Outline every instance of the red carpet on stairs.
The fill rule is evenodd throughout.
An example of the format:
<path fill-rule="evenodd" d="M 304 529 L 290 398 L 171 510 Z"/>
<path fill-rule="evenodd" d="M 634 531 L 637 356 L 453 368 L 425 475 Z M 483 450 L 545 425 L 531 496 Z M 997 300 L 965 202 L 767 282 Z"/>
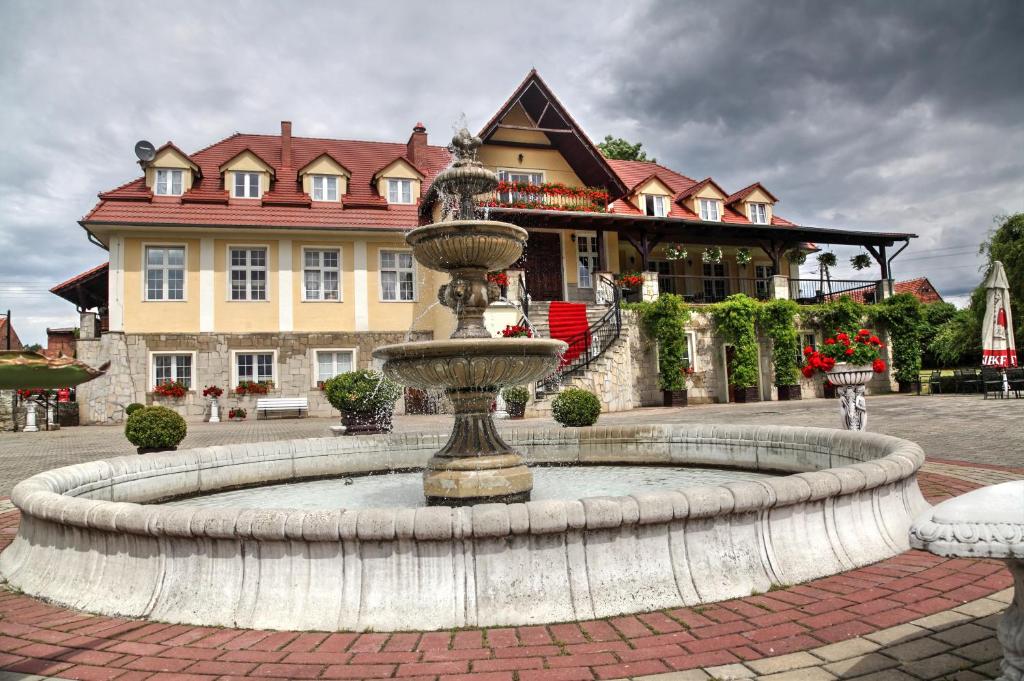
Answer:
<path fill-rule="evenodd" d="M 562 358 L 561 365 L 564 366 L 589 349 L 591 342 L 586 304 L 555 301 L 550 303 L 548 322 L 551 338 L 562 340 L 569 343 L 569 347 Z"/>

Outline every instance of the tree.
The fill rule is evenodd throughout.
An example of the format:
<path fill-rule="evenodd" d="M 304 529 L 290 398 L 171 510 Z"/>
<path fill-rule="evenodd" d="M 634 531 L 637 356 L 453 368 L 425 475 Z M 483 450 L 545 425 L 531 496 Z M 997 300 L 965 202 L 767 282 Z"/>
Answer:
<path fill-rule="evenodd" d="M 1003 262 L 1009 286 L 1011 307 L 1015 313 L 1015 338 L 1019 346 L 1024 337 L 1024 289 L 1024 212 L 1011 215 L 998 217 L 994 220 L 1000 224 L 990 232 L 987 240 L 980 245 L 979 252 L 987 257 L 989 265 L 996 260 Z M 982 290 L 981 305 L 979 309 L 973 310 L 980 328 L 984 312 L 984 281 L 978 286 Z M 977 293 L 972 297 L 972 302 L 978 298 Z"/>
<path fill-rule="evenodd" d="M 43 350 L 43 346 L 37 343 L 32 344 L 24 345 L 23 350 L 31 352 L 40 352 Z"/>
<path fill-rule="evenodd" d="M 614 138 L 610 135 L 606 135 L 603 142 L 598 143 L 598 147 L 604 156 L 609 159 L 624 160 L 645 161 L 656 162 L 656 159 L 652 158 L 648 159 L 646 152 L 642 150 L 643 143 L 633 144 L 622 138 Z"/>
<path fill-rule="evenodd" d="M 940 359 L 930 345 L 931 341 L 937 338 L 939 329 L 956 317 L 958 312 L 955 305 L 942 301 L 922 305 L 923 326 L 922 339 L 923 348 L 922 363 L 923 368 L 937 369 L 942 367 L 945 361 Z M 944 356 L 949 357 L 948 345 L 944 350 Z"/>

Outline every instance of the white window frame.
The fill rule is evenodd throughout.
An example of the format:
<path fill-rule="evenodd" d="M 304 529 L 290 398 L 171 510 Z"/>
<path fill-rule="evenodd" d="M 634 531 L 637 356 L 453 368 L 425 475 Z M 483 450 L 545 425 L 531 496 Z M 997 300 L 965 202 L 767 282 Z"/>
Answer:
<path fill-rule="evenodd" d="M 759 202 L 752 202 L 748 204 L 749 210 L 749 214 L 748 216 L 751 222 L 755 224 L 769 224 L 767 204 Z"/>
<path fill-rule="evenodd" d="M 589 240 L 600 238 L 597 232 L 577 231 L 576 234 L 575 246 L 577 253 L 577 288 L 590 289 L 594 289 L 594 273 L 598 271 L 599 255 L 599 250 L 590 250 L 589 247 Z M 593 263 L 593 270 L 589 270 L 585 268 L 581 260 L 584 256 Z M 584 250 L 578 248 L 583 239 L 587 240 L 588 249 Z M 584 283 L 584 273 L 586 273 L 586 283 Z M 597 248 L 601 246 L 598 243 Z"/>
<path fill-rule="evenodd" d="M 173 168 L 155 168 L 153 191 L 154 195 L 163 196 L 179 196 L 183 194 L 184 190 L 184 170 Z M 160 191 L 161 181 L 161 174 L 167 174 L 167 179 L 165 183 L 166 191 Z M 176 175 L 178 182 L 178 191 L 174 192 L 174 181 Z"/>
<path fill-rule="evenodd" d="M 310 368 L 311 388 L 317 388 L 319 383 L 319 367 L 318 354 L 323 352 L 338 353 L 347 352 L 351 354 L 352 360 L 352 371 L 358 370 L 358 348 L 352 347 L 344 347 L 342 348 L 314 348 L 310 350 Z"/>
<path fill-rule="evenodd" d="M 712 302 L 717 302 L 731 295 L 732 287 L 732 280 L 729 267 L 727 262 L 723 261 L 719 263 L 701 263 L 701 294 L 707 295 L 707 288 L 706 283 L 711 282 L 712 293 L 717 299 Z M 715 290 L 717 287 L 715 282 L 722 282 L 723 294 L 719 299 Z M 713 274 L 715 267 L 721 267 L 723 272 L 721 276 Z M 704 267 L 711 267 L 712 275 L 704 274 Z"/>
<path fill-rule="evenodd" d="M 700 216 L 703 221 L 721 221 L 722 213 L 717 199 L 699 198 L 698 203 L 699 212 Z M 711 208 L 714 207 L 714 217 L 711 217 Z"/>
<path fill-rule="evenodd" d="M 225 252 L 226 260 L 225 276 L 226 290 L 226 301 L 236 303 L 263 303 L 271 301 L 271 250 L 269 244 L 228 244 Z M 246 298 L 237 299 L 232 297 L 232 253 L 233 249 L 244 249 L 248 251 L 255 249 L 262 249 L 266 251 L 266 256 L 264 269 L 266 273 L 265 284 L 265 298 L 253 300 L 251 296 L 252 286 L 251 276 L 247 276 L 246 283 Z M 252 272 L 252 265 L 245 265 L 246 272 Z M 247 254 L 247 261 L 251 259 Z"/>
<path fill-rule="evenodd" d="M 667 196 L 655 194 L 642 194 L 642 212 L 646 215 L 652 215 L 647 212 L 647 200 L 650 199 L 654 202 L 654 217 L 667 217 L 669 213 L 669 205 Z"/>
<path fill-rule="evenodd" d="M 318 202 L 338 202 L 340 194 L 340 177 L 335 175 L 313 174 L 310 177 L 310 194 L 311 200 Z M 322 183 L 322 198 L 316 198 L 317 188 L 318 182 Z M 333 197 L 329 195 L 328 189 L 332 179 L 334 184 L 334 190 Z"/>
<path fill-rule="evenodd" d="M 186 350 L 177 351 L 173 350 L 165 351 L 152 351 L 148 352 L 148 392 L 153 392 L 156 386 L 156 356 L 190 356 L 191 360 L 190 364 L 191 368 L 189 376 L 189 392 L 195 392 L 198 385 L 197 368 L 197 352 Z M 173 380 L 179 380 L 177 373 L 177 366 L 174 362 L 171 367 L 175 375 Z"/>
<path fill-rule="evenodd" d="M 249 349 L 234 349 L 230 351 L 231 367 L 231 374 L 232 380 L 230 388 L 232 390 L 239 384 L 240 380 L 238 370 L 238 355 L 245 355 L 272 354 L 272 360 L 271 367 L 272 375 L 271 379 L 276 389 L 279 385 L 278 380 L 278 351 L 275 349 L 266 349 L 253 348 Z M 253 382 L 259 382 L 258 377 L 254 377 Z M 256 366 L 254 361 L 254 371 Z"/>
<path fill-rule="evenodd" d="M 774 266 L 769 263 L 755 263 L 753 269 L 755 282 L 755 294 L 760 297 L 763 290 L 763 295 L 765 299 L 771 298 L 772 294 L 774 271 Z M 773 274 L 762 277 L 757 273 L 763 268 L 767 268 L 767 270 Z"/>
<path fill-rule="evenodd" d="M 389 204 L 408 205 L 412 204 L 416 201 L 413 195 L 413 184 L 414 180 L 409 178 L 386 178 L 387 198 Z M 403 200 L 403 195 L 402 188 L 408 186 L 408 200 Z M 392 200 L 392 189 L 397 187 L 395 194 L 398 200 Z"/>
<path fill-rule="evenodd" d="M 418 287 L 416 262 L 410 249 L 390 248 L 383 247 L 378 249 L 378 298 L 379 302 L 391 303 L 414 303 L 418 301 Z M 396 278 L 396 298 L 392 300 L 384 298 L 383 275 L 385 269 L 383 265 L 383 257 L 384 253 L 409 254 L 412 259 L 412 264 L 410 268 L 401 268 L 397 267 L 397 259 L 395 268 L 388 268 L 389 271 L 395 271 L 399 273 L 406 271 L 411 271 L 413 289 L 412 298 L 407 300 L 401 298 L 401 293 L 400 280 Z"/>
<path fill-rule="evenodd" d="M 141 279 L 141 301 L 146 302 L 162 302 L 179 303 L 188 301 L 188 279 L 189 269 L 188 265 L 189 251 L 187 243 L 173 242 L 144 242 L 141 247 L 142 272 Z M 149 298 L 148 276 L 149 268 L 147 253 L 150 248 L 184 248 L 183 271 L 182 299 L 170 299 L 166 297 L 168 290 L 168 280 L 167 271 L 172 268 L 165 264 L 159 268 L 164 271 L 163 288 L 164 298 Z"/>
<path fill-rule="evenodd" d="M 343 248 L 339 245 L 306 245 L 301 248 L 300 275 L 301 302 L 339 303 L 343 301 L 343 276 L 344 272 L 343 261 Z M 324 268 L 322 264 L 322 255 L 320 259 L 321 264 L 316 268 L 321 274 L 320 281 L 320 298 L 311 298 L 307 297 L 305 274 L 307 268 L 306 263 L 306 251 L 338 251 L 338 299 L 323 299 L 323 271 L 331 268 Z"/>
<path fill-rule="evenodd" d="M 526 183 L 537 185 L 542 185 L 545 181 L 545 174 L 543 170 L 525 169 L 499 168 L 497 174 L 500 181 L 523 181 L 521 180 L 511 180 L 510 175 L 514 175 L 527 176 Z M 508 202 L 534 200 L 543 201 L 545 195 L 539 195 L 517 192 L 502 192 L 498 194 L 498 200 Z"/>
<path fill-rule="evenodd" d="M 263 172 L 259 171 L 245 171 L 239 170 L 237 171 L 232 171 L 231 194 L 232 198 L 247 199 L 258 199 L 262 197 L 262 178 Z M 244 175 L 248 178 L 244 183 L 246 194 L 240 196 L 237 192 L 237 179 L 238 175 Z M 249 193 L 252 188 L 251 180 L 255 179 L 255 186 L 256 196 L 250 196 Z"/>
<path fill-rule="evenodd" d="M 695 331 L 686 331 L 687 343 L 687 358 L 689 363 L 689 367 L 694 371 L 696 371 L 696 357 L 697 359 L 696 348 L 697 340 Z"/>

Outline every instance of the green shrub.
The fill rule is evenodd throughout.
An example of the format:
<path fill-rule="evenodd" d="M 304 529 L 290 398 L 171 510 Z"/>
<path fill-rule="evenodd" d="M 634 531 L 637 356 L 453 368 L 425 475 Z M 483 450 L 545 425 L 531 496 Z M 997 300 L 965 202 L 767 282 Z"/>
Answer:
<path fill-rule="evenodd" d="M 673 294 L 662 294 L 656 301 L 633 304 L 629 307 L 639 312 L 642 323 L 647 333 L 654 337 L 658 345 L 659 383 L 662 390 L 686 390 L 686 371 L 688 364 L 686 324 L 689 322 L 691 314 L 689 308 L 681 296 Z"/>
<path fill-rule="evenodd" d="M 579 427 L 593 425 L 598 419 L 601 409 L 600 401 L 594 394 L 582 389 L 571 388 L 561 392 L 553 401 L 552 406 L 553 417 L 558 423 L 568 427 Z"/>
<path fill-rule="evenodd" d="M 797 365 L 797 358 L 800 354 L 799 339 L 794 320 L 800 308 L 793 300 L 780 299 L 764 303 L 760 308 L 758 314 L 758 321 L 772 342 L 772 361 L 774 369 L 774 384 L 779 387 L 799 385 L 799 371 Z"/>
<path fill-rule="evenodd" d="M 501 391 L 501 394 L 504 400 L 507 404 L 525 405 L 529 399 L 529 390 L 524 386 L 508 386 Z"/>
<path fill-rule="evenodd" d="M 925 329 L 925 322 L 919 300 L 911 294 L 906 293 L 894 295 L 871 307 L 871 316 L 874 321 L 884 323 L 888 330 L 892 353 L 892 361 L 895 378 L 902 383 L 910 383 L 918 380 L 922 359 L 922 340 Z"/>
<path fill-rule="evenodd" d="M 717 329 L 727 342 L 733 345 L 734 351 L 729 368 L 730 386 L 743 389 L 758 386 L 758 353 L 755 321 L 759 313 L 760 305 L 757 301 L 743 294 L 732 294 L 724 301 L 711 306 L 711 313 Z"/>
<path fill-rule="evenodd" d="M 145 407 L 145 405 L 138 403 L 131 403 L 126 407 L 124 411 L 127 416 L 131 416 L 135 412 Z"/>
<path fill-rule="evenodd" d="M 354 414 L 369 414 L 391 412 L 402 393 L 402 387 L 379 372 L 369 369 L 363 369 L 341 374 L 325 381 L 324 391 L 330 404 L 340 412 Z"/>
<path fill-rule="evenodd" d="M 125 429 L 125 435 L 132 444 L 139 448 L 169 448 L 177 446 L 184 438 L 188 430 L 184 419 L 174 411 L 166 407 L 158 406 L 152 406 L 136 410 L 128 418 Z"/>
<path fill-rule="evenodd" d="M 801 316 L 806 318 L 827 336 L 831 336 L 839 329 L 859 329 L 862 325 L 867 311 L 866 306 L 845 295 L 834 301 L 820 304 L 801 309 Z"/>

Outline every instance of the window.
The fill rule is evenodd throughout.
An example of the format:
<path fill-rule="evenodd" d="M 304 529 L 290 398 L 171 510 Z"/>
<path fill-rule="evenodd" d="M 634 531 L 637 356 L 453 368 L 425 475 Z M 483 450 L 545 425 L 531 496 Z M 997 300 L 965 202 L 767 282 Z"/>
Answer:
<path fill-rule="evenodd" d="M 691 369 L 695 369 L 695 354 L 697 345 L 696 342 L 696 336 L 694 332 L 686 332 L 685 337 L 685 357 L 688 363 L 688 365 Z"/>
<path fill-rule="evenodd" d="M 648 262 L 646 271 L 651 272 L 656 272 L 658 275 L 658 280 L 659 292 L 664 293 L 677 293 L 675 285 L 675 280 L 672 276 L 672 268 L 670 262 L 662 260 L 652 260 Z"/>
<path fill-rule="evenodd" d="M 340 286 L 339 282 L 340 266 L 340 249 L 309 249 L 304 251 L 303 288 L 303 299 L 309 301 L 335 301 L 340 300 Z"/>
<path fill-rule="evenodd" d="M 413 203 L 412 196 L 412 180 L 406 179 L 388 179 L 388 202 L 394 204 L 409 204 Z"/>
<path fill-rule="evenodd" d="M 644 195 L 644 206 L 645 214 L 649 216 L 664 217 L 668 216 L 668 206 L 667 197 L 660 195 Z"/>
<path fill-rule="evenodd" d="M 156 169 L 156 182 L 155 195 L 181 195 L 183 190 L 183 171 L 170 169 Z"/>
<path fill-rule="evenodd" d="M 772 278 L 775 274 L 773 265 L 755 265 L 755 291 L 757 299 L 765 300 L 772 297 Z"/>
<path fill-rule="evenodd" d="M 173 354 L 168 353 L 164 354 L 153 354 L 151 364 L 153 373 L 152 378 L 152 386 L 155 387 L 165 383 L 178 382 L 182 384 L 189 390 L 192 386 L 192 375 L 193 357 L 191 353 Z"/>
<path fill-rule="evenodd" d="M 816 337 L 814 333 L 802 333 L 800 336 L 800 342 L 797 353 L 797 366 L 802 366 L 806 360 L 803 354 L 803 349 L 810 346 L 812 350 L 816 350 Z"/>
<path fill-rule="evenodd" d="M 752 222 L 758 224 L 768 224 L 767 209 L 767 204 L 761 203 L 749 203 L 749 209 L 750 213 L 749 217 Z"/>
<path fill-rule="evenodd" d="M 230 270 L 231 300 L 246 301 L 246 300 L 257 301 L 267 300 L 267 249 L 263 247 L 255 248 L 236 248 L 230 248 Z"/>
<path fill-rule="evenodd" d="M 386 301 L 413 301 L 415 297 L 413 254 L 408 251 L 382 251 L 380 253 L 380 268 L 381 300 Z"/>
<path fill-rule="evenodd" d="M 311 175 L 312 189 L 312 199 L 315 201 L 338 201 L 338 176 Z"/>
<path fill-rule="evenodd" d="M 316 383 L 321 383 L 340 374 L 354 370 L 354 350 L 318 350 L 315 352 L 316 362 Z"/>
<path fill-rule="evenodd" d="M 597 270 L 599 258 L 598 249 L 598 239 L 597 234 L 577 233 L 576 243 L 579 265 L 578 288 L 593 288 L 593 279 L 592 274 Z"/>
<path fill-rule="evenodd" d="M 719 221 L 720 219 L 718 201 L 713 199 L 700 199 L 699 202 L 700 216 L 703 221 Z"/>
<path fill-rule="evenodd" d="M 543 172 L 527 171 L 501 170 L 499 169 L 497 174 L 500 181 L 505 182 L 530 185 L 538 185 L 543 184 L 544 180 Z M 504 191 L 498 193 L 498 200 L 507 203 L 521 201 L 543 201 L 545 195 L 532 194 L 528 192 L 520 192 Z"/>
<path fill-rule="evenodd" d="M 728 289 L 726 276 L 725 263 L 714 264 L 710 263 L 703 263 L 703 292 L 705 302 L 716 302 L 726 299 Z"/>
<path fill-rule="evenodd" d="M 236 385 L 244 381 L 249 382 L 272 382 L 274 378 L 274 352 L 237 352 L 235 356 Z"/>
<path fill-rule="evenodd" d="M 175 300 L 184 300 L 185 246 L 146 246 L 145 251 L 146 286 L 145 297 L 146 301 Z"/>
<path fill-rule="evenodd" d="M 260 191 L 260 173 L 256 172 L 234 172 L 234 197 L 239 198 L 259 198 L 261 194 Z"/>

